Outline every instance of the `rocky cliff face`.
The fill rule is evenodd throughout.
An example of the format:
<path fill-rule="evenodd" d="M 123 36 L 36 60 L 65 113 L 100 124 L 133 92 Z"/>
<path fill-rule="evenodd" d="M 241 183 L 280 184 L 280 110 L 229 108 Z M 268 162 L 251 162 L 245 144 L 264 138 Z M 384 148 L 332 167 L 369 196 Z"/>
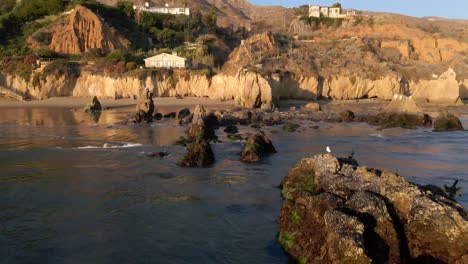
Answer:
<path fill-rule="evenodd" d="M 184 76 L 156 76 L 149 73 L 141 77 L 132 76 L 112 77 L 83 71 L 77 75 L 60 75 L 52 74 L 42 77 L 38 85 L 26 81 L 17 76 L 5 75 L 0 74 L 0 88 L 17 94 L 26 99 L 41 99 L 57 96 L 73 96 L 80 97 L 97 96 L 101 98 L 136 98 L 146 86 L 156 97 L 177 96 L 185 96 L 206 97 L 223 100 L 235 100 L 237 105 L 250 108 L 257 107 L 270 108 L 281 99 L 295 99 L 314 100 L 320 98 L 327 98 L 337 100 L 344 100 L 366 98 L 377 98 L 389 100 L 396 94 L 403 94 L 411 96 L 415 99 L 435 103 L 451 104 L 458 103 L 468 95 L 464 90 L 468 81 L 461 82 L 455 81 L 455 74 L 453 69 L 433 80 L 421 80 L 417 82 L 408 82 L 396 75 L 389 75 L 377 80 L 354 76 L 333 76 L 326 79 L 320 76 L 297 76 L 274 74 L 270 76 L 264 76 L 252 71 L 242 70 L 234 74 L 219 74 L 211 77 L 202 75 L 188 74 Z"/>
<path fill-rule="evenodd" d="M 89 51 L 92 49 L 98 49 L 102 52 L 105 53 L 118 49 L 126 50 L 130 45 L 129 41 L 108 25 L 97 15 L 85 7 L 81 6 L 77 6 L 68 16 L 62 18 L 61 22 L 57 23 L 46 29 L 35 33 L 28 40 L 29 47 L 34 49 L 46 47 L 60 54 L 81 54 Z"/>

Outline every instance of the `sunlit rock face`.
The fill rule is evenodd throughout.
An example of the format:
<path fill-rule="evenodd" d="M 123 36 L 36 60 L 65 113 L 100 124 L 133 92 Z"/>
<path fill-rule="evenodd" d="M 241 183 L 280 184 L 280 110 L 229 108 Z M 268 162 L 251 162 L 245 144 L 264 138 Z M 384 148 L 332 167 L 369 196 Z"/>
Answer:
<path fill-rule="evenodd" d="M 290 170 L 282 183 L 282 194 L 284 201 L 279 218 L 279 241 L 285 250 L 294 258 L 302 263 L 406 263 L 410 261 L 429 261 L 433 263 L 462 263 L 467 260 L 466 244 L 468 243 L 468 224 L 466 210 L 451 198 L 447 191 L 434 186 L 418 186 L 407 181 L 402 177 L 389 171 L 373 169 L 358 165 L 357 161 L 352 158 L 337 158 L 330 154 L 326 154 L 304 159 Z"/>

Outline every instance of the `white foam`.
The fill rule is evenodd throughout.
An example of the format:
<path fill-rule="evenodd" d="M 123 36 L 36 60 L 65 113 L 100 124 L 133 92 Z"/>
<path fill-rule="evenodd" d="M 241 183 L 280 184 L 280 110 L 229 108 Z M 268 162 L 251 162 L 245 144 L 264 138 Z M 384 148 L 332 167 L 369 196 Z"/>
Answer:
<path fill-rule="evenodd" d="M 375 137 L 384 138 L 384 136 L 380 134 L 369 134 L 369 136 Z"/>
<path fill-rule="evenodd" d="M 91 146 L 91 145 L 74 148 L 77 149 L 110 149 L 129 148 L 142 146 L 142 144 L 138 143 L 127 143 L 123 145 L 111 145 L 107 143 L 106 143 L 102 145 L 104 146 Z"/>

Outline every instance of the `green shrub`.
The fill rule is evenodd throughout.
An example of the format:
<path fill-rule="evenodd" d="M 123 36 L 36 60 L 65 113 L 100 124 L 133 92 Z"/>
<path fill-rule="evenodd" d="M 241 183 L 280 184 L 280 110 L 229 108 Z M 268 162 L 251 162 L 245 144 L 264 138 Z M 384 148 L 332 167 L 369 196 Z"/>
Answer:
<path fill-rule="evenodd" d="M 136 62 L 127 62 L 125 66 L 126 70 L 129 71 L 136 69 L 138 68 L 136 67 L 138 67 Z"/>
<path fill-rule="evenodd" d="M 33 87 L 35 87 L 40 86 L 41 74 L 42 73 L 37 72 L 36 73 L 35 72 L 33 76 L 32 83 Z"/>

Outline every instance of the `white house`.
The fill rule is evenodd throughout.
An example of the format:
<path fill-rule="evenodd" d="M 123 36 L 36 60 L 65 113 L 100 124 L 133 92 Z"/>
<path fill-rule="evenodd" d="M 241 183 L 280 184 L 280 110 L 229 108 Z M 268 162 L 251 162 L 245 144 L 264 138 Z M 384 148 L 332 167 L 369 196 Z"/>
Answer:
<path fill-rule="evenodd" d="M 178 15 L 185 15 L 189 16 L 190 14 L 190 9 L 186 7 L 170 7 L 167 3 L 164 7 L 152 6 L 147 2 L 145 5 L 135 5 L 133 6 L 134 10 L 142 11 L 146 12 L 157 13 L 171 14 Z"/>
<path fill-rule="evenodd" d="M 185 68 L 189 67 L 189 61 L 185 58 L 178 56 L 175 54 L 162 53 L 155 56 L 144 59 L 146 68 Z"/>
<path fill-rule="evenodd" d="M 330 7 L 315 5 L 309 5 L 309 17 L 321 17 L 340 18 L 353 17 L 357 15 L 357 14 L 356 10 L 352 9 L 343 9 L 340 7 Z"/>

